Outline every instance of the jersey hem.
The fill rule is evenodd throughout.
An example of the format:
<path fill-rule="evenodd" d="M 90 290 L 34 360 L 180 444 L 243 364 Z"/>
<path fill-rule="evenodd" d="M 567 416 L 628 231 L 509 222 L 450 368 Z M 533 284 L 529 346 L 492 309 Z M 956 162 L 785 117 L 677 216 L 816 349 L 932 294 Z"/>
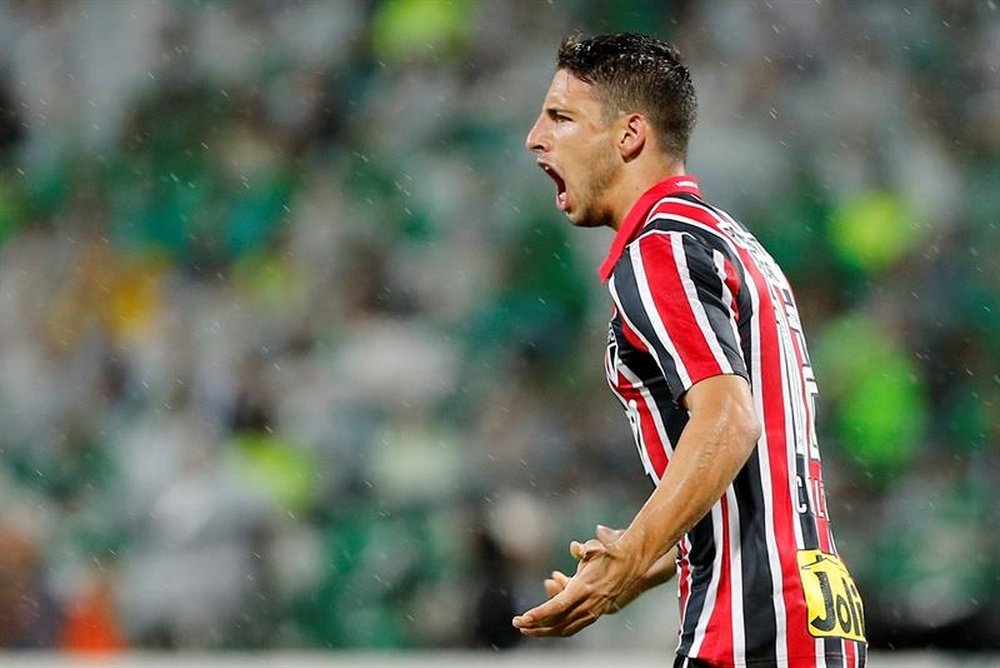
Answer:
<path fill-rule="evenodd" d="M 695 657 L 677 653 L 676 659 L 689 659 L 693 661 L 705 662 L 714 668 L 748 668 L 754 666 L 775 666 L 783 662 L 791 668 L 795 668 L 794 662 L 804 661 L 812 663 L 808 665 L 816 666 L 816 657 L 815 653 L 796 656 L 749 660 L 741 662 L 718 662 L 702 657 Z M 846 656 L 841 653 L 827 653 L 823 655 L 826 662 L 832 661 L 839 662 L 839 665 L 846 665 Z"/>

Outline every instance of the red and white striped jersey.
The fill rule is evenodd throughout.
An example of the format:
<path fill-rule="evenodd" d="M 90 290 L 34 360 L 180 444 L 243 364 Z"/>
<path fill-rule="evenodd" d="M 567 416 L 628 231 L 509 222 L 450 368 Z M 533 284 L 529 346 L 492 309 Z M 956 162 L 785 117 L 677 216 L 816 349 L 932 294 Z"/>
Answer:
<path fill-rule="evenodd" d="M 862 602 L 858 591 L 837 553 L 827 513 L 814 420 L 816 386 L 792 290 L 775 261 L 740 223 L 703 200 L 694 177 L 680 175 L 658 184 L 640 198 L 621 225 L 601 270 L 614 302 L 606 358 L 607 379 L 626 411 L 644 468 L 656 484 L 661 479 L 689 417 L 680 399 L 698 381 L 721 374 L 737 374 L 748 379 L 763 431 L 755 450 L 724 495 L 679 544 L 678 573 L 681 614 L 677 665 L 863 667 L 866 656 Z"/>

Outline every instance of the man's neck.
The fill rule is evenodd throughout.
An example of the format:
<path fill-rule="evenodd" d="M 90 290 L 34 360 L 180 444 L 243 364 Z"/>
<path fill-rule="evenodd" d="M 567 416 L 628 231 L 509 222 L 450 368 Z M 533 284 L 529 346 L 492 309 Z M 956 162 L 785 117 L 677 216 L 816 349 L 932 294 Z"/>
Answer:
<path fill-rule="evenodd" d="M 641 164 L 628 164 L 623 166 L 620 180 L 615 186 L 611 195 L 611 206 L 614 214 L 612 227 L 617 231 L 628 213 L 636 202 L 644 193 L 657 184 L 671 177 L 685 174 L 685 165 L 683 161 L 662 159 L 648 162 Z"/>

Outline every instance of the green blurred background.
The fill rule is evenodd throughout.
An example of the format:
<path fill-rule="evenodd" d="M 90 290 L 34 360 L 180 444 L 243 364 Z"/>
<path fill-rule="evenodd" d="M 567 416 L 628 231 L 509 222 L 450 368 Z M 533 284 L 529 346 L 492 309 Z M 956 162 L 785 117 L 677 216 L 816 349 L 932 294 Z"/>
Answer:
<path fill-rule="evenodd" d="M 649 491 L 619 408 L 605 386 L 601 362 L 609 301 L 595 274 L 611 232 L 572 230 L 554 208 L 552 187 L 521 146 L 549 82 L 559 40 L 569 32 L 645 31 L 677 43 L 694 73 L 701 107 L 688 165 L 709 197 L 741 218 L 773 253 L 796 288 L 820 386 L 820 432 L 832 518 L 841 548 L 865 595 L 870 638 L 875 647 L 1000 647 L 1000 419 L 1000 13 L 995 2 L 798 2 L 346 0 L 331 2 L 224 1 L 64 2 L 0 1 L 0 542 L 0 645 L 10 647 L 215 649 L 508 647 L 518 643 L 509 615 L 541 599 L 541 579 L 554 567 L 568 567 L 567 541 L 628 520 Z M 673 597 L 661 594 L 566 644 L 672 648 L 676 626 Z"/>

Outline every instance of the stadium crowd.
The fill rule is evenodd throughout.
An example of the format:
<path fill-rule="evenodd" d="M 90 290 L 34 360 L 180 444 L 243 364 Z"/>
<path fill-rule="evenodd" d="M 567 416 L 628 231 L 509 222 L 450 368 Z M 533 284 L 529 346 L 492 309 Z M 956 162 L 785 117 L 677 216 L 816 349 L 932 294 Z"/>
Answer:
<path fill-rule="evenodd" d="M 995 483 L 1000 474 L 1000 13 L 995 2 L 554 2 L 361 1 L 105 3 L 0 3 L 0 545 L 0 647 L 387 648 L 512 645 L 511 613 L 542 597 L 541 580 L 572 540 L 629 517 L 649 491 L 619 407 L 605 386 L 601 361 L 609 305 L 595 272 L 611 234 L 572 230 L 553 207 L 551 187 L 521 146 L 549 80 L 559 39 L 571 31 L 644 30 L 675 41 L 688 58 L 700 96 L 699 119 L 688 164 L 708 195 L 741 217 L 783 265 L 797 291 L 820 385 L 821 437 L 833 523 L 866 600 L 869 636 L 875 646 L 929 644 L 970 649 L 1000 644 L 1000 510 Z M 644 636 L 607 624 L 609 642 L 673 646 L 665 600 L 641 610 Z"/>

